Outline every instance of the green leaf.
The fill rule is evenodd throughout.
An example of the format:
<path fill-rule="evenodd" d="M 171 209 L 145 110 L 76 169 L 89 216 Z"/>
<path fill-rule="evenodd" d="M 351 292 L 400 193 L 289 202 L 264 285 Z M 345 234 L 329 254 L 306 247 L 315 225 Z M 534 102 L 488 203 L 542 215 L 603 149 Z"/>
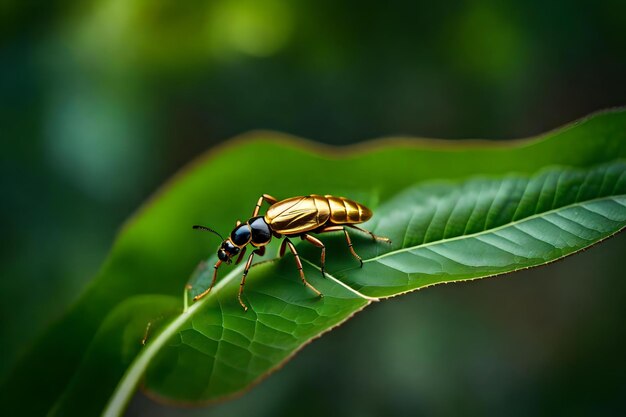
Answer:
<path fill-rule="evenodd" d="M 419 186 L 406 191 L 380 209 L 380 214 L 371 226 L 375 232 L 387 234 L 398 243 L 392 250 L 368 254 L 364 268 L 354 272 L 341 268 L 336 277 L 366 295 L 380 297 L 389 297 L 437 283 L 478 278 L 501 274 L 554 261 L 591 245 L 621 230 L 626 224 L 626 162 L 618 161 L 586 170 L 562 168 L 548 169 L 530 177 L 508 175 L 501 179 L 476 179 L 456 184 L 451 183 Z"/>
<path fill-rule="evenodd" d="M 626 112 L 616 111 L 600 114 L 537 139 L 506 144 L 485 142 L 457 143 L 411 140 L 384 141 L 350 150 L 321 149 L 271 133 L 259 133 L 234 142 L 199 160 L 150 201 L 123 229 L 103 269 L 76 307 L 44 336 L 0 389 L 1 405 L 12 413 L 39 415 L 54 409 L 57 414 L 80 414 L 84 404 L 106 405 L 112 416 L 120 413 L 144 374 L 146 389 L 171 401 L 196 402 L 222 398 L 247 388 L 283 363 L 308 341 L 337 325 L 375 300 L 439 283 L 496 275 L 550 262 L 596 243 L 626 226 Z M 246 219 L 262 192 L 281 198 L 311 193 L 345 195 L 374 208 L 375 218 L 363 227 L 393 239 L 392 246 L 352 233 L 355 248 L 366 261 L 362 269 L 351 256 L 341 233 L 320 236 L 327 245 L 327 278 L 322 278 L 319 269 L 319 249 L 298 243 L 308 279 L 326 295 L 320 300 L 300 283 L 292 257 L 276 260 L 277 242 L 272 243 L 264 262 L 250 269 L 244 297 L 251 309 L 245 314 L 236 299 L 242 267 L 220 268 L 220 281 L 211 294 L 181 313 L 183 287 L 198 261 L 215 252 L 216 237 L 192 232 L 191 224 L 207 224 L 227 234 L 237 218 Z M 210 278 L 214 254 L 194 276 L 194 292 L 201 291 Z M 144 349 L 139 345 L 147 322 L 167 316 Z M 113 371 L 102 380 L 93 374 L 96 363 Z M 168 296 L 153 304 L 141 295 L 158 294 Z M 24 400 L 32 392 L 42 393 L 37 402 Z M 141 317 L 140 323 L 126 327 L 132 317 Z M 121 351 L 139 354 L 131 361 Z M 171 314 L 176 299 L 180 313 Z M 47 370 L 33 378 L 35 369 Z M 127 342 L 138 341 L 134 351 Z"/>
<path fill-rule="evenodd" d="M 340 235 L 327 240 L 333 261 L 328 263 L 328 279 L 322 279 L 316 263 L 319 255 L 310 249 L 302 256 L 309 265 L 306 271 L 309 278 L 327 297 L 319 299 L 299 285 L 291 260 L 262 265 L 254 269 L 254 281 L 247 286 L 246 299 L 251 308 L 250 313 L 244 312 L 235 299 L 241 270 L 237 269 L 224 278 L 215 296 L 200 301 L 168 328 L 171 337 L 162 334 L 162 346 L 147 369 L 146 387 L 158 395 L 187 402 L 212 400 L 241 391 L 278 366 L 309 340 L 348 318 L 378 297 L 389 297 L 437 283 L 490 276 L 551 262 L 603 239 L 626 226 L 626 162 L 616 162 L 588 170 L 556 168 L 528 177 L 512 175 L 499 179 L 476 179 L 463 182 L 417 186 L 386 202 L 377 212 L 378 221 L 370 226 L 378 233 L 391 236 L 397 243 L 390 248 L 385 244 L 360 241 L 359 251 L 363 253 L 365 265 L 361 270 L 350 256 L 336 256 L 348 250 Z"/>

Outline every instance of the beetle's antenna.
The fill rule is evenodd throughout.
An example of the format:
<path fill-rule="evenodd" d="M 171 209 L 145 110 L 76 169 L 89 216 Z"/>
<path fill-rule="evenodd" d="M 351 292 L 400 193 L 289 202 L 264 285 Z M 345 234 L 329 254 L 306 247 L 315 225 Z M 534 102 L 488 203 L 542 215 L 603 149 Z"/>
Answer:
<path fill-rule="evenodd" d="M 202 230 L 211 232 L 217 235 L 223 240 L 225 240 L 224 239 L 221 234 L 220 234 L 216 231 L 210 228 L 203 226 L 199 225 L 195 225 L 191 228 L 198 230 Z"/>

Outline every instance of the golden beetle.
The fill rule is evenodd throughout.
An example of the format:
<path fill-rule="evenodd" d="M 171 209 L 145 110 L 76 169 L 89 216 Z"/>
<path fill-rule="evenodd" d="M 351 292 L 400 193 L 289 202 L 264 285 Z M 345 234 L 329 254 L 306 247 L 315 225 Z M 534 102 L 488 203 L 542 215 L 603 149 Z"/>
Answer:
<path fill-rule="evenodd" d="M 287 246 L 293 253 L 302 282 L 320 296 L 324 296 L 306 280 L 301 261 L 290 237 L 299 237 L 321 248 L 321 273 L 325 275 L 325 245 L 310 233 L 317 234 L 336 231 L 343 231 L 351 254 L 363 265 L 361 258 L 353 249 L 351 240 L 346 228 L 349 227 L 369 234 L 372 238 L 390 243 L 388 238 L 377 236 L 370 232 L 354 225 L 368 221 L 372 216 L 371 210 L 359 203 L 343 197 L 313 195 L 294 197 L 279 201 L 268 194 L 262 194 L 255 207 L 251 218 L 245 224 L 238 221 L 229 238 L 225 239 L 217 232 L 207 227 L 196 225 L 194 229 L 205 230 L 217 234 L 223 241 L 217 252 L 218 260 L 215 264 L 212 281 L 208 289 L 193 298 L 195 302 L 209 293 L 216 282 L 218 268 L 224 262 L 230 264 L 232 257 L 237 256 L 236 265 L 242 261 L 248 243 L 256 248 L 250 255 L 245 265 L 238 295 L 238 300 L 244 310 L 248 310 L 241 298 L 246 278 L 255 254 L 261 256 L 265 255 L 265 246 L 271 241 L 272 235 L 277 238 L 284 237 L 279 254 L 283 256 Z M 264 216 L 258 216 L 263 200 L 271 205 Z"/>

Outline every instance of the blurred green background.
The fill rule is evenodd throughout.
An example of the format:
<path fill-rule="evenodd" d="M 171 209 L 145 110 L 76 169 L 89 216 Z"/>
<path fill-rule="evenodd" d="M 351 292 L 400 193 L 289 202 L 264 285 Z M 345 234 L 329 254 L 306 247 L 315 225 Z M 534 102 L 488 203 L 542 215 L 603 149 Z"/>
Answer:
<path fill-rule="evenodd" d="M 452 139 L 525 137 L 549 130 L 599 109 L 626 104 L 626 1 L 597 1 L 411 1 L 367 2 L 252 0 L 187 1 L 161 0 L 30 1 L 6 0 L 0 4 L 0 134 L 2 139 L 2 238 L 0 296 L 0 378 L 47 324 L 62 314 L 97 272 L 122 222 L 167 178 L 198 154 L 228 138 L 251 129 L 272 129 L 331 144 L 352 144 L 375 137 L 405 135 Z M 626 312 L 625 235 L 621 235 L 572 259 L 505 278 L 439 287 L 380 303 L 306 349 L 283 370 L 240 399 L 219 406 L 190 410 L 163 407 L 140 395 L 131 405 L 128 415 L 409 415 L 490 414 L 494 415 L 615 414 L 626 412 L 626 362 L 623 357 L 626 329 L 621 319 Z M 296 160 L 285 163 L 288 175 L 302 175 Z"/>

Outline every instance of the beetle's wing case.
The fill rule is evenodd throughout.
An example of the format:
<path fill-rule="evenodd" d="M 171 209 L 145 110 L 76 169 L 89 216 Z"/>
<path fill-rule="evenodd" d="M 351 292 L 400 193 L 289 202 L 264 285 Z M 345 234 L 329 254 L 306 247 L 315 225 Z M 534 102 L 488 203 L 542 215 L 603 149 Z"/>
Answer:
<path fill-rule="evenodd" d="M 315 229 L 327 222 L 330 217 L 330 206 L 327 198 L 319 195 L 294 197 L 280 201 L 272 205 L 265 214 L 265 220 L 275 232 L 282 234 L 296 234 L 301 233 Z"/>
<path fill-rule="evenodd" d="M 329 195 L 323 196 L 327 199 L 330 207 L 330 222 L 337 225 L 346 224 L 355 224 L 364 222 L 368 220 L 372 217 L 372 213 L 370 209 L 355 201 L 342 197 L 337 197 Z"/>

